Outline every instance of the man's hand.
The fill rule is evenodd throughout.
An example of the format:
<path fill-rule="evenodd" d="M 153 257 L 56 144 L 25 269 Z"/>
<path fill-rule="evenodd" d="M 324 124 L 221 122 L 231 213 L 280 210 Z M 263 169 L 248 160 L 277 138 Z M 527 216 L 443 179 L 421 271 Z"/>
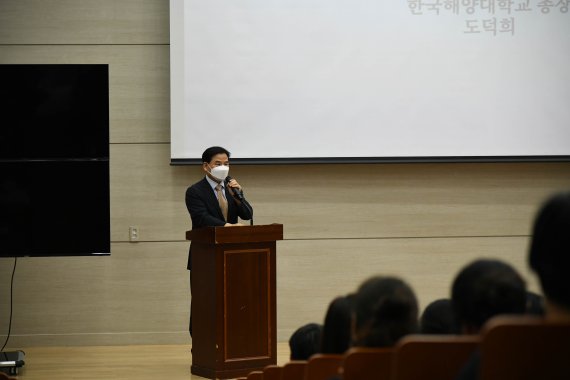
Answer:
<path fill-rule="evenodd" d="M 228 182 L 229 189 L 235 189 L 242 190 L 241 187 L 237 181 L 233 178 Z"/>
<path fill-rule="evenodd" d="M 233 224 L 229 223 L 227 223 L 223 226 L 226 227 L 238 227 L 245 226 L 244 224 L 238 223 Z"/>
<path fill-rule="evenodd" d="M 241 199 L 243 199 L 242 190 L 241 186 L 239 184 L 236 180 L 232 178 L 227 184 L 227 187 L 231 195 L 236 201 L 241 207 Z M 237 195 L 236 197 L 236 193 L 240 193 Z"/>
<path fill-rule="evenodd" d="M 235 195 L 234 189 L 235 190 L 239 190 L 241 193 L 242 189 L 241 186 L 239 184 L 236 180 L 232 178 L 228 183 L 227 185 L 231 195 L 239 202 L 239 201 Z"/>

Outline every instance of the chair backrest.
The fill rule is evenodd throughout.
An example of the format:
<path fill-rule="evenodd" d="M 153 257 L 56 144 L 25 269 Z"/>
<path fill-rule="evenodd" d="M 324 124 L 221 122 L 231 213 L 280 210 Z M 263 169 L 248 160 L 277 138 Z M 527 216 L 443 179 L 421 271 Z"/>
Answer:
<path fill-rule="evenodd" d="M 368 380 L 373 378 L 380 380 L 390 380 L 392 373 L 392 363 L 394 356 L 394 350 L 391 348 L 355 348 L 348 349 L 342 364 L 342 376 L 343 380 Z"/>
<path fill-rule="evenodd" d="M 247 380 L 263 380 L 263 372 L 261 371 L 251 371 L 247 376 Z"/>
<path fill-rule="evenodd" d="M 266 380 L 280 380 L 281 378 L 282 367 L 281 367 L 277 365 L 267 365 L 263 370 L 263 379 Z"/>
<path fill-rule="evenodd" d="M 437 335 L 410 335 L 401 339 L 397 344 L 395 348 L 395 353 L 392 379 L 399 380 L 419 380 L 424 379 L 453 380 L 458 374 L 470 357 L 479 346 L 480 340 L 479 336 Z"/>
<path fill-rule="evenodd" d="M 343 355 L 337 354 L 315 354 L 310 357 L 307 363 L 305 374 L 305 380 L 329 380 L 331 377 L 339 376 L 339 368 L 343 360 Z"/>
<path fill-rule="evenodd" d="M 281 373 L 281 380 L 304 380 L 305 376 L 305 370 L 307 365 L 307 361 L 291 361 L 284 364 Z"/>
<path fill-rule="evenodd" d="M 570 324 L 550 323 L 539 319 L 526 317 L 496 317 L 484 326 L 482 333 L 481 356 L 481 380 L 487 380 L 504 379 L 508 378 L 524 380 L 529 379 L 570 379 Z"/>

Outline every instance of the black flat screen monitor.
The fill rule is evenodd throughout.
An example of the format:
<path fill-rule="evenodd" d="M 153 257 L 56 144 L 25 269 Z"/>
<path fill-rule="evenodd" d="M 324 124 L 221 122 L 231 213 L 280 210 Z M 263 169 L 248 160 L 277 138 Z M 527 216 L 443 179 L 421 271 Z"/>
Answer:
<path fill-rule="evenodd" d="M 109 157 L 109 100 L 108 65 L 95 64 L 81 65 L 69 65 L 0 65 L 0 101 L 2 126 L 0 130 L 0 159 L 55 159 L 105 157 Z"/>
<path fill-rule="evenodd" d="M 69 256 L 110 254 L 109 133 L 109 94 L 108 65 L 0 65 L 0 121 L 0 253 L 0 257 L 37 256 Z"/>

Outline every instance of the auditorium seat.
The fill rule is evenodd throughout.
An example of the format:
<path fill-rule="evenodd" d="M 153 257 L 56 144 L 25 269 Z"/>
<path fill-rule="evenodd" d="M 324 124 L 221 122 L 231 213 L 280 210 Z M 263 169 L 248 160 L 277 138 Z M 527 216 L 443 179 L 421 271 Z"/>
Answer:
<path fill-rule="evenodd" d="M 429 380 L 435 379 L 442 380 L 453 380 L 479 345 L 480 341 L 479 336 L 437 335 L 410 335 L 401 339 L 396 345 L 393 372 L 393 380 L 420 380 L 424 379 Z"/>
<path fill-rule="evenodd" d="M 281 378 L 282 367 L 281 367 L 277 365 L 267 365 L 263 370 L 263 380 L 280 380 Z"/>
<path fill-rule="evenodd" d="M 281 380 L 300 380 L 304 379 L 305 375 L 305 370 L 307 365 L 307 361 L 290 361 L 285 364 L 282 369 L 281 374 Z"/>
<path fill-rule="evenodd" d="M 496 317 L 486 324 L 482 332 L 481 357 L 481 380 L 514 379 L 524 380 L 529 379 L 570 379 L 570 323 L 561 324 L 549 323 L 537 318 L 525 317 Z"/>
<path fill-rule="evenodd" d="M 261 371 L 251 371 L 247 376 L 247 380 L 263 380 L 263 372 Z"/>
<path fill-rule="evenodd" d="M 338 354 L 316 354 L 311 356 L 307 363 L 305 371 L 305 380 L 327 380 L 339 374 L 339 368 L 343 359 L 343 355 Z"/>
<path fill-rule="evenodd" d="M 342 365 L 342 374 L 343 380 L 368 380 L 372 378 L 380 380 L 386 379 L 390 380 L 392 373 L 392 363 L 394 356 L 394 350 L 391 348 L 351 348 L 346 352 Z"/>

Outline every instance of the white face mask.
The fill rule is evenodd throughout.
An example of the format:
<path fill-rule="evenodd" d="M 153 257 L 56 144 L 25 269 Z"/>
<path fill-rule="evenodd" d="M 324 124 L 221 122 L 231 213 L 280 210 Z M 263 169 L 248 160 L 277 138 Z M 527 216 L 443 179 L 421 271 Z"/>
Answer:
<path fill-rule="evenodd" d="M 215 167 L 211 169 L 210 174 L 214 177 L 221 182 L 225 180 L 228 175 L 229 171 L 229 166 L 221 165 Z"/>

